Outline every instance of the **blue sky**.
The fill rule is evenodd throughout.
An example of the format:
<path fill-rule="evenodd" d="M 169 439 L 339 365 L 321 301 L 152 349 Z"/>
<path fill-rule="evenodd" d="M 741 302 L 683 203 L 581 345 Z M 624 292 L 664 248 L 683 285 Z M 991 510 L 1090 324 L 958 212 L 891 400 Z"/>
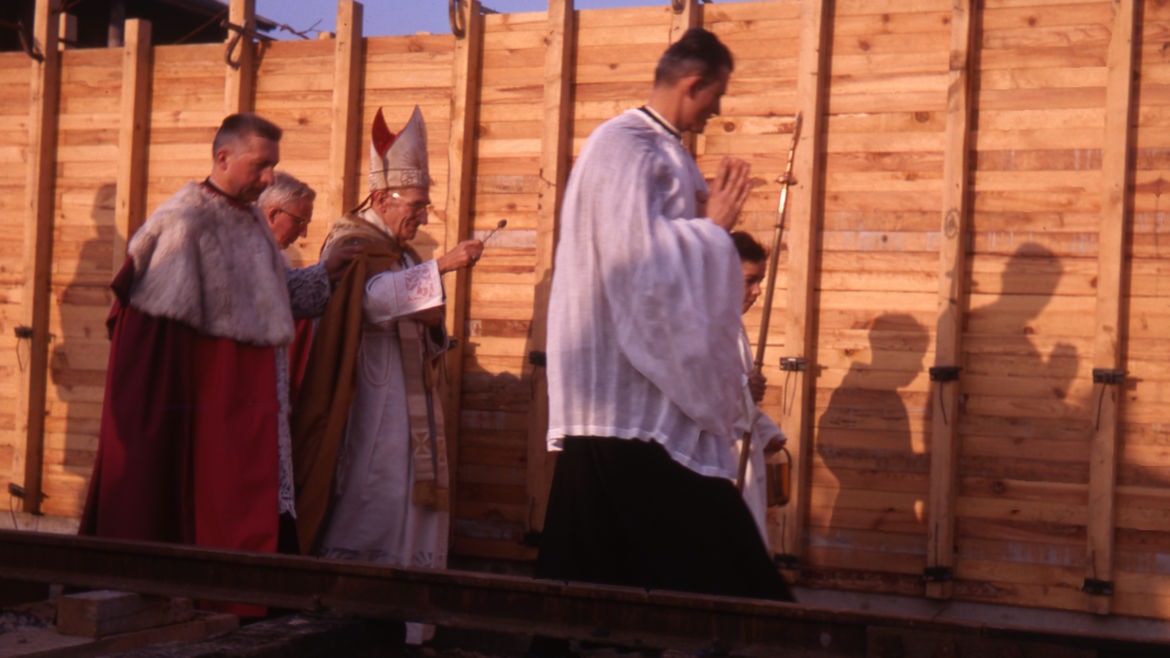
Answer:
<path fill-rule="evenodd" d="M 443 0 L 367 0 L 361 3 L 364 9 L 364 36 L 378 36 L 412 34 L 419 32 L 443 33 L 449 31 L 447 2 Z M 309 31 L 314 38 L 317 31 L 334 32 L 337 0 L 256 0 L 256 10 L 259 15 L 300 31 Z M 547 0 L 481 0 L 481 5 L 503 13 L 546 11 Z M 575 0 L 574 9 L 585 9 L 661 5 L 669 5 L 669 0 Z M 272 35 L 280 39 L 297 38 L 287 32 L 279 31 Z"/>

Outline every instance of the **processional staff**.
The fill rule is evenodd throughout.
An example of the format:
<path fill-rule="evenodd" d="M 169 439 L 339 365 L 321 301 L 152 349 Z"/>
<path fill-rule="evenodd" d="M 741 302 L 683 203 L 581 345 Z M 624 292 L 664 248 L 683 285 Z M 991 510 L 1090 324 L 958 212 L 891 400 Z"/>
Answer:
<path fill-rule="evenodd" d="M 779 255 L 784 227 L 788 193 L 788 189 L 791 182 L 796 148 L 799 138 L 803 116 L 799 112 L 795 118 L 791 146 L 789 150 L 785 170 L 778 180 L 781 185 L 777 214 L 777 218 L 767 270 L 767 278 L 760 329 L 754 360 L 754 373 L 759 373 L 763 366 L 772 306 Z M 754 416 L 749 421 L 743 437 L 738 469 L 737 486 L 742 493 L 750 451 L 753 427 L 760 412 L 756 406 Z"/>

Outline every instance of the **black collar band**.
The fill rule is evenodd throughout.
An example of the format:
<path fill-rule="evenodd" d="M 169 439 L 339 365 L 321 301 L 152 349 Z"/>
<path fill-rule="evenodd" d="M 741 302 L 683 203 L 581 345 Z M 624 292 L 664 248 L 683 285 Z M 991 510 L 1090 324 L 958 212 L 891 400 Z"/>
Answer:
<path fill-rule="evenodd" d="M 675 138 L 681 141 L 682 137 L 682 133 L 657 112 L 648 106 L 644 105 L 637 108 L 648 117 L 663 128 Z"/>

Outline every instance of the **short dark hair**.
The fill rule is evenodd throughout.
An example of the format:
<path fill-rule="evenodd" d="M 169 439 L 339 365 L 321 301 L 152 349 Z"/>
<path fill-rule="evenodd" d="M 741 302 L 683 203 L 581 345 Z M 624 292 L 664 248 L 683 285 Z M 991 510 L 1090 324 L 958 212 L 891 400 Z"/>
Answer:
<path fill-rule="evenodd" d="M 763 246 L 755 240 L 753 236 L 746 232 L 742 231 L 735 231 L 730 234 L 738 252 L 741 261 L 755 263 L 764 262 L 767 258 L 767 252 Z"/>
<path fill-rule="evenodd" d="M 230 115 L 223 120 L 213 140 L 213 155 L 229 144 L 253 134 L 274 142 L 280 141 L 283 132 L 276 124 L 253 113 L 239 113 Z"/>
<path fill-rule="evenodd" d="M 655 72 L 654 85 L 672 84 L 687 76 L 698 74 L 705 83 L 713 81 L 725 71 L 729 74 L 734 68 L 734 61 L 730 50 L 712 33 L 702 28 L 690 28 L 677 42 L 669 47 L 659 59 Z"/>

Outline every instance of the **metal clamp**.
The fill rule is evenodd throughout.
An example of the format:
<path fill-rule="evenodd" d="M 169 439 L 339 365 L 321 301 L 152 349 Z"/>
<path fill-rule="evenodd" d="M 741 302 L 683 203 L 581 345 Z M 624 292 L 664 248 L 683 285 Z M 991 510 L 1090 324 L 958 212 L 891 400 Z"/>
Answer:
<path fill-rule="evenodd" d="M 799 564 L 799 560 L 798 556 L 791 554 L 776 554 L 773 558 L 774 567 L 791 570 L 798 568 Z"/>
<path fill-rule="evenodd" d="M 807 360 L 802 357 L 782 357 L 780 360 L 780 369 L 783 371 L 807 371 Z"/>
<path fill-rule="evenodd" d="M 1094 368 L 1092 371 L 1092 379 L 1094 383 L 1111 384 L 1125 384 L 1126 370 L 1114 369 Z"/>
<path fill-rule="evenodd" d="M 263 42 L 272 41 L 272 38 L 257 32 L 253 29 L 233 23 L 225 19 L 220 21 L 220 26 L 226 30 L 234 33 L 227 45 L 224 57 L 225 63 L 237 71 L 240 67 L 240 62 L 238 59 L 234 60 L 232 56 L 236 49 L 240 44 L 243 37 Z"/>
<path fill-rule="evenodd" d="M 1090 595 L 1105 596 L 1111 596 L 1114 592 L 1114 586 L 1112 581 L 1089 578 L 1085 578 L 1083 585 L 1082 590 Z"/>
<path fill-rule="evenodd" d="M 957 366 L 934 366 L 929 369 L 929 376 L 931 381 L 944 382 L 955 381 L 959 379 L 961 367 Z"/>
<path fill-rule="evenodd" d="M 463 15 L 459 8 L 461 0 L 448 0 L 448 5 L 449 21 L 452 33 L 457 39 L 462 39 L 466 34 L 466 27 Z"/>
<path fill-rule="evenodd" d="M 945 582 L 953 580 L 954 576 L 952 567 L 938 566 L 925 568 L 923 572 L 923 577 L 926 582 Z"/>

